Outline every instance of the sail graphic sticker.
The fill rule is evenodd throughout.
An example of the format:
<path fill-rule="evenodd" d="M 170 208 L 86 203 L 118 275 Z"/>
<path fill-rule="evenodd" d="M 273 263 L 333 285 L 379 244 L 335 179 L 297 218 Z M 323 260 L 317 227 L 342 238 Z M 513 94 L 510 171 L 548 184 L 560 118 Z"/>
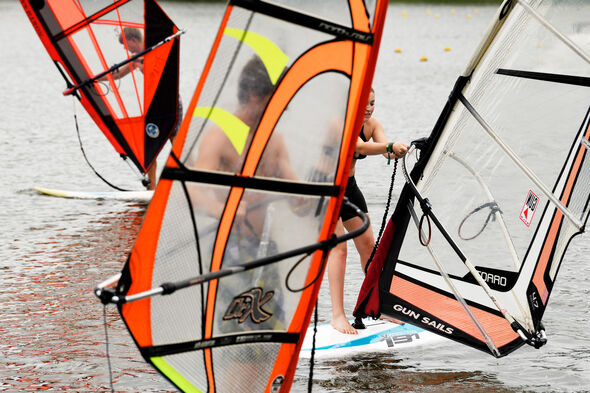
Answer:
<path fill-rule="evenodd" d="M 45 47 L 67 84 L 66 94 L 74 94 L 116 151 L 123 157 L 131 160 L 141 173 L 145 174 L 181 119 L 178 114 L 179 30 L 154 0 L 101 0 L 89 2 L 74 0 L 47 0 L 43 1 L 21 0 L 21 4 Z"/>
<path fill-rule="evenodd" d="M 96 291 L 103 301 L 118 304 L 120 313 L 144 358 L 182 391 L 221 392 L 287 392 L 291 388 L 300 349 L 316 302 L 329 250 L 337 244 L 362 233 L 369 225 L 365 215 L 362 228 L 340 237 L 333 236 L 372 80 L 388 1 L 332 0 L 323 1 L 305 0 L 284 6 L 281 1 L 232 0 L 227 7 L 211 51 L 138 236 L 121 275 L 100 285 Z"/>
<path fill-rule="evenodd" d="M 531 191 L 529 191 L 524 205 L 520 215 L 520 219 L 524 222 L 527 227 L 530 226 L 534 214 L 539 201 L 539 198 Z"/>
<path fill-rule="evenodd" d="M 493 22 L 465 71 L 458 79 L 430 136 L 412 143 L 412 149 L 420 150 L 419 156 L 406 156 L 403 167 L 406 183 L 362 286 L 355 311 L 355 317 L 389 315 L 498 357 L 507 355 L 526 343 L 537 348 L 545 344 L 547 339 L 542 320 L 560 266 L 571 238 L 585 229 L 590 205 L 590 166 L 588 158 L 590 83 L 590 41 L 581 37 L 575 26 L 584 23 L 587 12 L 583 1 L 506 0 L 499 8 Z M 534 134 L 534 143 L 525 143 Z"/>

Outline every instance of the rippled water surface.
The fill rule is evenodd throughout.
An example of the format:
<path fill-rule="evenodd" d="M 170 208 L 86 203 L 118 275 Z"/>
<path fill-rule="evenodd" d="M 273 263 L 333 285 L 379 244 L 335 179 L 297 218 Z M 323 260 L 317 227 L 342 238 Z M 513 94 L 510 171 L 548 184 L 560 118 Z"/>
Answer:
<path fill-rule="evenodd" d="M 60 95 L 65 86 L 17 2 L 0 0 L 0 73 L 3 83 L 0 98 L 0 168 L 2 172 L 0 227 L 0 391 L 110 391 L 102 307 L 91 292 L 93 286 L 121 269 L 141 224 L 146 207 L 131 203 L 57 199 L 38 195 L 31 188 L 37 186 L 82 190 L 108 190 L 83 161 L 74 127 L 73 112 L 78 114 L 83 144 L 91 162 L 108 179 L 127 188 L 140 188 L 136 173 L 118 158 L 78 105 Z M 570 246 L 544 318 L 550 342 L 540 350 L 524 348 L 501 360 L 453 343 L 386 355 L 366 355 L 315 363 L 314 392 L 467 391 L 471 392 L 590 391 L 590 261 L 589 235 L 575 237 Z M 376 117 L 382 121 L 390 139 L 408 141 L 429 133 L 457 77 L 467 63 L 496 7 L 450 6 L 395 4 L 390 7 L 374 83 L 377 99 Z M 187 29 L 181 48 L 181 95 L 189 101 L 223 13 L 223 5 L 164 3 L 164 8 L 181 28 Z M 114 308 L 106 309 L 114 385 L 117 391 L 158 392 L 173 391 L 172 387 L 143 361 Z M 377 233 L 384 209 L 391 171 L 381 160 L 368 158 L 358 165 L 357 179 L 366 196 Z M 351 248 L 346 288 L 346 307 L 351 313 L 362 277 L 355 251 Z M 292 392 L 306 392 L 310 363 L 301 360 Z M 326 281 L 320 293 L 319 307 L 320 323 L 329 321 L 330 307 Z M 401 188 L 401 175 L 394 186 L 394 201 Z"/>

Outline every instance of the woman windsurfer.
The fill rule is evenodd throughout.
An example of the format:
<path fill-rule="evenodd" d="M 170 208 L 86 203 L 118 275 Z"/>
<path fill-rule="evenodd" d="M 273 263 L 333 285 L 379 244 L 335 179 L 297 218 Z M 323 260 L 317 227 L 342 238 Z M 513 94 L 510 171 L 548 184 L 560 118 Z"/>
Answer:
<path fill-rule="evenodd" d="M 355 180 L 355 167 L 357 160 L 362 159 L 369 155 L 383 155 L 387 158 L 401 158 L 407 153 L 408 145 L 402 142 L 389 142 L 385 134 L 383 127 L 379 121 L 372 116 L 375 108 L 375 94 L 372 88 L 366 108 L 360 135 L 355 148 L 355 154 L 351 166 L 350 175 L 345 193 L 350 202 L 357 206 L 364 212 L 368 212 L 367 206 L 364 197 Z M 332 307 L 331 326 L 341 333 L 356 334 L 356 330 L 347 320 L 343 305 L 344 289 L 344 282 L 347 254 L 347 243 L 340 243 L 331 251 L 328 263 L 328 277 Z M 344 236 L 345 229 L 349 232 L 357 229 L 362 226 L 362 219 L 355 214 L 353 209 L 343 205 L 335 231 L 336 236 Z M 371 224 L 368 229 L 361 235 L 353 239 L 360 258 L 361 265 L 363 272 L 374 246 L 375 242 Z"/>

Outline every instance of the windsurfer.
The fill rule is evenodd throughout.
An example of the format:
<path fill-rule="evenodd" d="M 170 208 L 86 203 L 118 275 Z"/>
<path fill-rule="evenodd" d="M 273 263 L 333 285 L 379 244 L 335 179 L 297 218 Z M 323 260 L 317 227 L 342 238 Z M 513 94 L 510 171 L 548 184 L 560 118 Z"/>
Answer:
<path fill-rule="evenodd" d="M 247 126 L 249 130 L 243 148 L 239 149 L 233 144 L 226 130 L 216 126 L 207 131 L 203 137 L 196 156 L 191 166 L 197 169 L 219 171 L 234 173 L 240 173 L 250 144 L 254 136 L 255 131 L 274 89 L 266 68 L 260 57 L 255 56 L 246 63 L 239 76 L 237 92 L 238 108 L 232 115 Z M 295 180 L 297 177 L 290 163 L 289 153 L 285 141 L 278 132 L 273 132 L 265 148 L 256 171 L 256 177 L 277 178 Z M 267 204 L 263 201 L 269 198 L 258 193 L 246 191 L 243 196 L 237 214 L 237 224 L 244 227 L 246 233 L 259 237 L 262 232 Z M 204 193 L 195 188 L 195 194 L 199 208 L 206 211 L 209 216 L 219 218 L 225 207 L 226 198 Z M 298 203 L 294 197 L 292 203 Z"/>
<path fill-rule="evenodd" d="M 389 142 L 385 134 L 382 124 L 372 116 L 375 108 L 375 92 L 371 89 L 359 138 L 356 145 L 354 158 L 351 165 L 350 175 L 345 193 L 350 202 L 359 207 L 366 214 L 368 210 L 364 197 L 355 180 L 355 167 L 357 160 L 362 159 L 369 155 L 382 155 L 389 159 L 402 157 L 407 153 L 408 145 L 402 142 Z M 340 243 L 331 251 L 328 263 L 328 277 L 332 307 L 332 313 L 331 324 L 333 328 L 340 332 L 348 334 L 357 334 L 356 330 L 347 320 L 343 305 L 344 289 L 344 283 L 347 255 L 347 243 Z M 361 235 L 353 239 L 356 248 L 359 254 L 362 269 L 364 270 L 375 244 L 372 228 L 370 224 L 368 229 Z M 349 232 L 357 229 L 362 226 L 362 221 L 351 208 L 343 205 L 335 231 L 336 236 L 344 235 L 345 230 Z"/>
<path fill-rule="evenodd" d="M 144 42 L 143 35 L 140 29 L 133 27 L 124 27 L 122 32 L 119 36 L 118 40 L 120 44 L 124 46 L 130 57 L 139 53 L 144 50 L 145 46 Z M 137 69 L 143 73 L 143 66 L 144 60 L 142 55 L 136 59 L 120 67 L 111 73 L 114 79 L 119 79 L 127 75 Z M 150 190 L 155 189 L 157 178 L 157 161 L 155 158 L 152 164 L 148 169 L 147 174 L 148 178 L 147 187 Z M 176 125 L 170 136 L 170 140 L 173 144 L 176 135 L 180 126 L 183 112 L 182 103 L 179 96 L 177 110 L 177 120 Z M 108 80 L 106 75 L 97 80 Z"/>
<path fill-rule="evenodd" d="M 241 173 L 245 159 L 259 123 L 275 88 L 261 59 L 257 55 L 247 61 L 240 73 L 237 84 L 237 96 L 238 106 L 231 116 L 248 127 L 248 133 L 242 146 L 238 147 L 232 142 L 229 130 L 216 125 L 205 132 L 195 155 L 188 162 L 190 167 L 201 170 L 218 171 L 234 174 Z M 245 190 L 238 207 L 231 234 L 228 239 L 224 254 L 224 267 L 236 265 L 277 253 L 277 247 L 271 236 L 265 239 L 265 225 L 273 209 L 272 201 L 276 200 L 267 193 Z M 256 177 L 277 178 L 295 180 L 297 177 L 291 165 L 287 146 L 282 136 L 277 132 L 273 132 L 265 148 L 256 170 Z M 243 286 L 246 281 L 252 287 L 267 287 L 282 288 L 283 280 L 275 267 L 270 266 L 222 278 L 219 291 L 231 293 L 221 298 L 230 298 L 235 295 L 234 290 Z M 211 218 L 220 219 L 226 207 L 228 194 L 221 189 L 207 191 L 196 185 L 189 188 L 196 210 Z M 275 328 L 283 321 L 284 311 L 281 305 L 285 302 L 283 291 L 276 291 L 272 297 L 274 317 L 268 321 L 254 322 L 249 320 L 241 324 L 241 329 L 259 329 L 265 326 Z M 237 319 L 224 319 L 218 329 L 225 332 L 233 332 L 236 328 Z M 301 207 L 302 201 L 296 197 L 291 197 L 289 201 L 294 210 Z"/>

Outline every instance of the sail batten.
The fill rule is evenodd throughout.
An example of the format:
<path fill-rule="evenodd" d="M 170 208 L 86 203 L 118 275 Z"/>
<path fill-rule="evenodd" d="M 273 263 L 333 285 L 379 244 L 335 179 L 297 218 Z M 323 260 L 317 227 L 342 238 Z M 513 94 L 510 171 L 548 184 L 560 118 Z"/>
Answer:
<path fill-rule="evenodd" d="M 517 0 L 519 5 L 520 5 L 524 8 L 532 15 L 543 25 L 578 55 L 583 59 L 590 65 L 590 56 L 581 48 L 558 29 L 554 26 L 542 15 L 528 4 L 527 4 L 526 0 Z"/>
<path fill-rule="evenodd" d="M 581 76 L 577 76 L 569 75 L 534 72 L 519 70 L 502 69 L 498 69 L 497 72 L 498 74 L 522 78 L 524 78 L 542 81 L 559 83 L 575 85 L 586 87 L 590 87 L 590 78 Z"/>

